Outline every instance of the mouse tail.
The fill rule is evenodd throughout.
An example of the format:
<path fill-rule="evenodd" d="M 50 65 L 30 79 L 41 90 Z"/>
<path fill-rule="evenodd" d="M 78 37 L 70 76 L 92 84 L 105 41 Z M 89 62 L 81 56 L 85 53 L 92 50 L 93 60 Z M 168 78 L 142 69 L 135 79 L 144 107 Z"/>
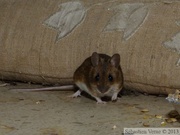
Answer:
<path fill-rule="evenodd" d="M 41 91 L 57 91 L 62 90 L 60 91 L 67 90 L 71 90 L 75 88 L 74 85 L 64 85 L 60 86 L 55 86 L 49 87 L 35 88 L 24 88 L 20 89 L 22 88 L 15 89 L 11 89 L 11 91 L 22 92 L 30 92 L 35 91 L 33 92 L 38 91 L 36 92 Z"/>

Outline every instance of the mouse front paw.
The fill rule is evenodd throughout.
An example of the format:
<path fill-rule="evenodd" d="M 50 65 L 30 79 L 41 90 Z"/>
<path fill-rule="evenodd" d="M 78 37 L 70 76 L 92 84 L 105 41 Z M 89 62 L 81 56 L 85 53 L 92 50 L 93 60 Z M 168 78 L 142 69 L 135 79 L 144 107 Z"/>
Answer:
<path fill-rule="evenodd" d="M 100 98 L 96 97 L 97 103 L 98 104 L 106 104 L 106 102 L 101 100 Z"/>
<path fill-rule="evenodd" d="M 97 101 L 97 104 L 106 104 L 108 102 L 102 101 Z"/>
<path fill-rule="evenodd" d="M 117 95 L 119 94 L 115 93 L 114 93 L 111 99 L 112 101 L 116 101 L 117 99 Z"/>

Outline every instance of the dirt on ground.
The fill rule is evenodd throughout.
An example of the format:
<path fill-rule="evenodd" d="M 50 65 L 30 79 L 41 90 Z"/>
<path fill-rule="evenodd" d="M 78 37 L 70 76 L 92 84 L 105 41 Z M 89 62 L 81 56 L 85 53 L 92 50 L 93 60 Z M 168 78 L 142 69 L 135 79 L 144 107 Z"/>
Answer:
<path fill-rule="evenodd" d="M 126 94 L 122 96 L 115 102 L 108 101 L 107 104 L 96 104 L 96 101 L 91 99 L 84 96 L 77 98 L 69 98 L 68 96 L 73 94 L 75 91 L 54 91 L 32 92 L 20 92 L 12 91 L 13 88 L 24 88 L 43 87 L 39 85 L 26 84 L 22 83 L 14 83 L 17 85 L 10 85 L 8 83 L 0 82 L 0 135 L 94 135 L 122 135 L 124 128 L 146 128 L 157 127 L 161 128 L 176 127 L 180 127 L 180 123 L 176 119 L 172 119 L 172 121 L 167 121 L 169 120 L 167 114 L 175 108 L 166 100 L 166 96 L 147 95 L 141 94 Z"/>

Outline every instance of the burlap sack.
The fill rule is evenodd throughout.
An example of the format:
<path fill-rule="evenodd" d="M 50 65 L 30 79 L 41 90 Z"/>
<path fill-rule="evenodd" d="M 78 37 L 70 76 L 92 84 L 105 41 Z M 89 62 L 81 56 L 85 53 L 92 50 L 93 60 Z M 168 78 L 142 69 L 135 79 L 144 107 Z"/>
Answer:
<path fill-rule="evenodd" d="M 125 87 L 144 92 L 155 94 L 165 94 L 171 92 L 175 89 L 180 88 L 180 69 L 179 65 L 180 37 L 180 2 L 173 0 L 166 1 L 148 0 L 98 0 L 91 1 L 85 0 L 74 1 L 66 0 L 38 0 L 34 1 L 28 0 L 0 0 L 0 75 L 1 79 L 17 80 L 24 81 L 29 81 L 41 83 L 68 83 L 72 81 L 73 72 L 81 63 L 95 51 L 101 53 L 105 53 L 111 55 L 118 52 L 121 56 L 121 64 L 125 80 Z"/>

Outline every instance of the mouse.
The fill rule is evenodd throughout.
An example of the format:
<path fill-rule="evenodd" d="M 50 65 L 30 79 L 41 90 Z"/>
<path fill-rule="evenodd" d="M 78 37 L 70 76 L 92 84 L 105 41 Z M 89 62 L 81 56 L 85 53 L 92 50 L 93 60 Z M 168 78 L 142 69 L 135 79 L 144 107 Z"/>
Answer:
<path fill-rule="evenodd" d="M 81 93 L 84 91 L 96 100 L 98 104 L 105 103 L 107 103 L 100 98 L 107 96 L 107 97 L 111 97 L 111 101 L 116 101 L 118 97 L 118 93 L 122 90 L 124 81 L 123 74 L 120 64 L 120 55 L 116 53 L 112 56 L 107 55 L 101 53 L 93 52 L 91 56 L 85 59 L 83 63 L 75 70 L 73 77 L 74 84 L 73 85 L 59 86 L 43 88 L 22 89 L 15 89 L 13 90 L 30 91 L 35 91 L 56 90 L 60 90 L 71 89 L 75 87 L 76 85 L 79 89 L 74 94 L 69 97 L 71 97 L 75 98 L 81 96 Z"/>

